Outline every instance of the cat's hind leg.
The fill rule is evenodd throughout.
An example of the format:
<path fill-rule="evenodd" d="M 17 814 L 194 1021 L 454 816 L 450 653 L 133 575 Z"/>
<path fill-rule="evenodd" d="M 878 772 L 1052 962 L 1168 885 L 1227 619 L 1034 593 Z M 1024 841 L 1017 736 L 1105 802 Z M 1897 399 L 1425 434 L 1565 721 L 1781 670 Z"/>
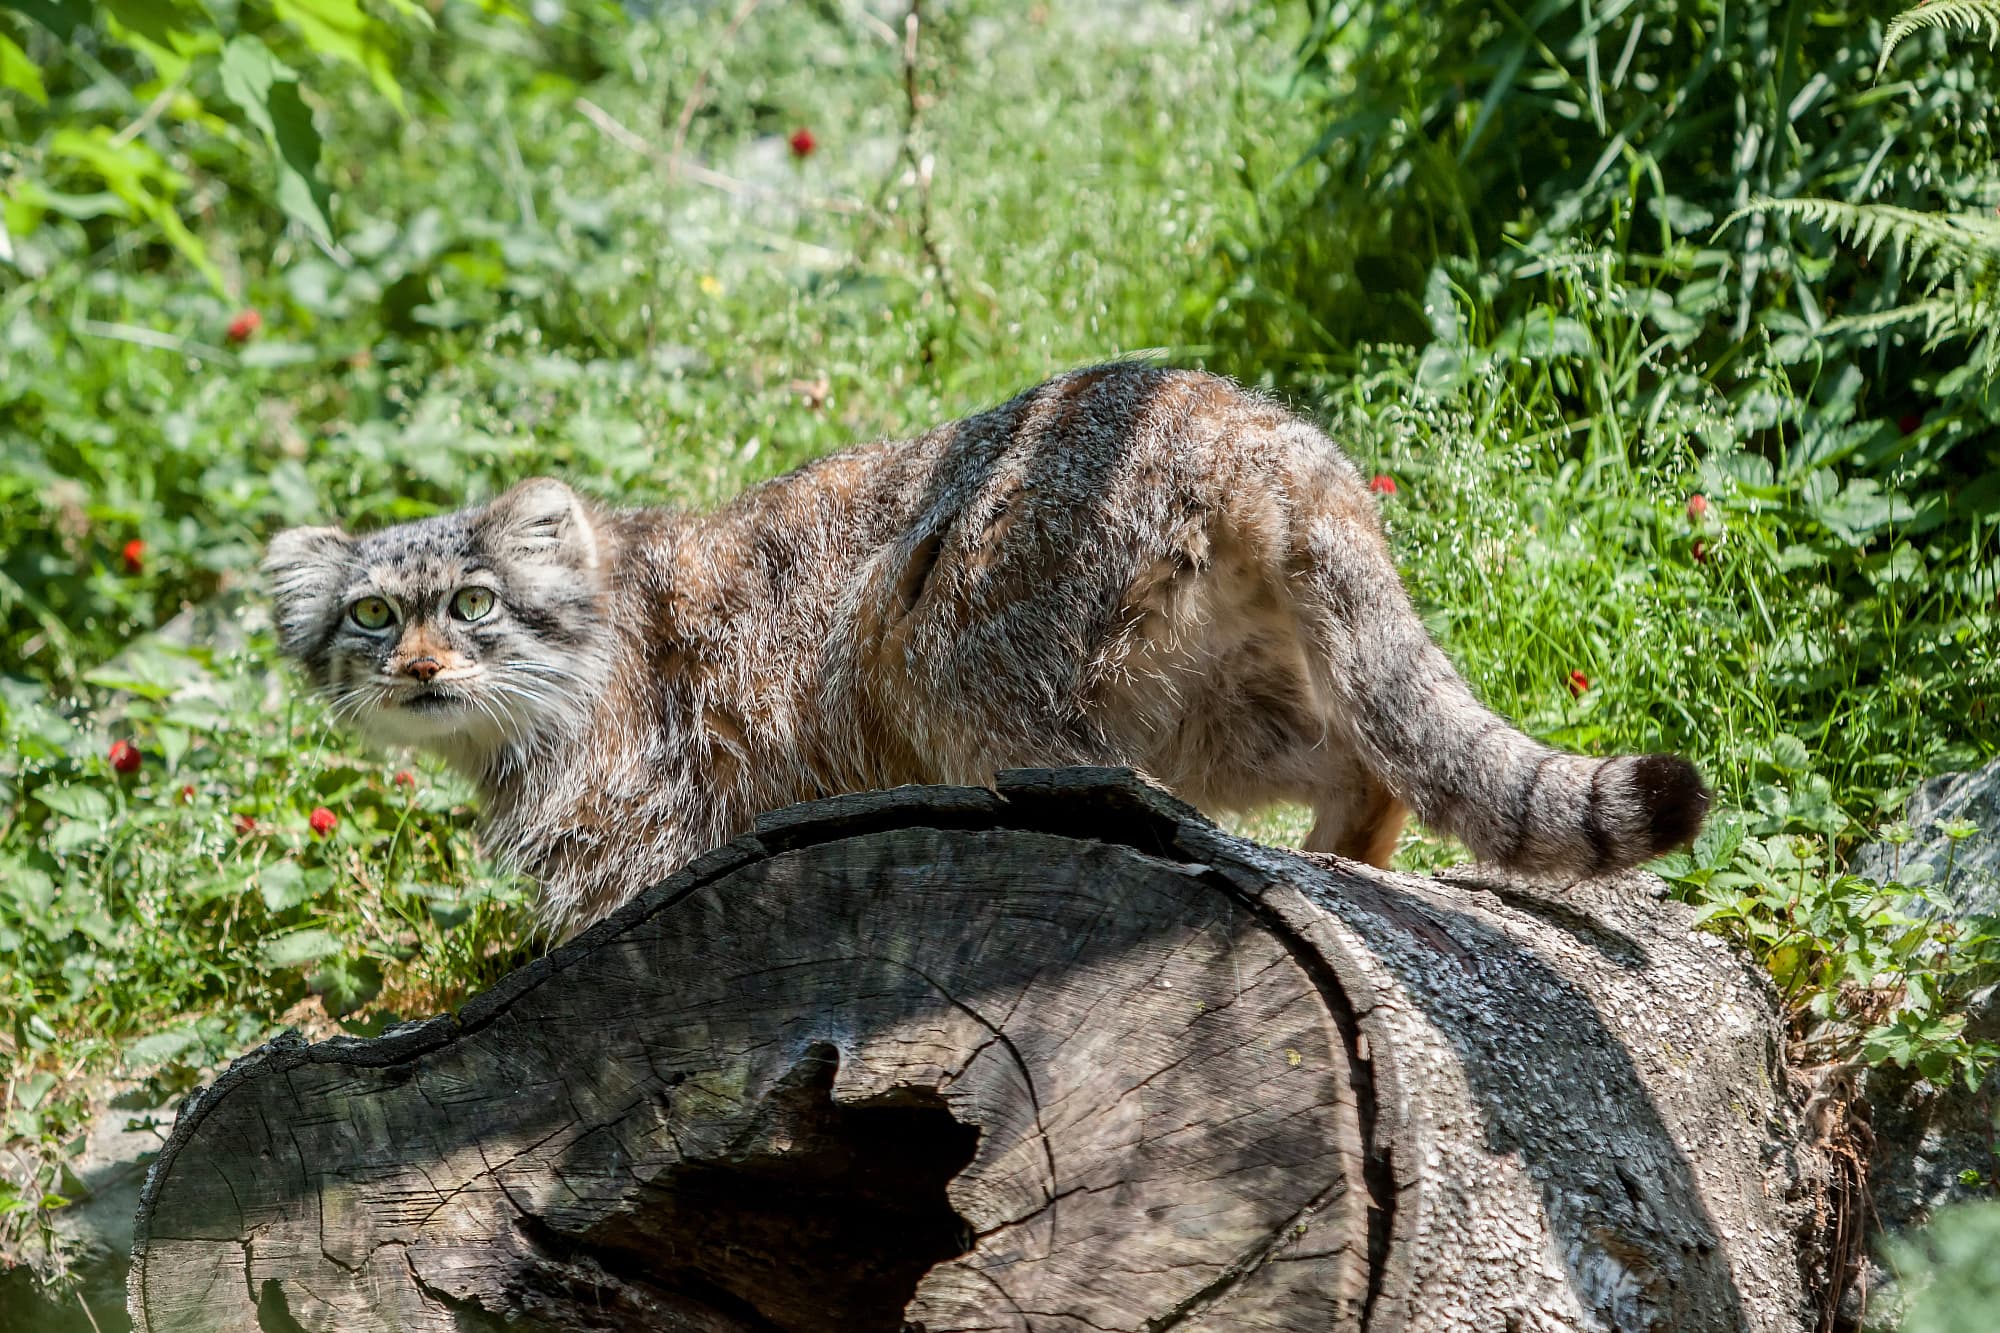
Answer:
<path fill-rule="evenodd" d="M 1315 822 L 1304 843 L 1304 850 L 1337 855 L 1387 870 L 1410 811 L 1374 774 L 1357 767 L 1337 795 L 1330 793 L 1314 803 Z"/>

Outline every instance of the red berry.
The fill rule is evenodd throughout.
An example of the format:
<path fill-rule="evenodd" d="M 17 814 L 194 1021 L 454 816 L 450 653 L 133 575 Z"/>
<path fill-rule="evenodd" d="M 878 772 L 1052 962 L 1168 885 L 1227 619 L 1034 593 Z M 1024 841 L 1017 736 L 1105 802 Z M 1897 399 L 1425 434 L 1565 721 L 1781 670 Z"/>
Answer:
<path fill-rule="evenodd" d="M 260 329 L 262 321 L 260 313 L 254 308 L 246 308 L 237 314 L 227 327 L 226 334 L 228 341 L 234 344 L 240 344 L 247 341 Z"/>
<path fill-rule="evenodd" d="M 178 796 L 179 801 L 184 804 L 192 801 L 197 794 L 196 789 L 192 784 L 185 784 L 179 789 Z"/>
<path fill-rule="evenodd" d="M 1900 432 L 1904 435 L 1912 434 L 1922 425 L 1923 419 L 1922 413 L 1905 413 L 1897 419 L 1897 425 Z"/>
<path fill-rule="evenodd" d="M 328 808 L 322 806 L 313 808 L 309 816 L 309 825 L 315 834 L 323 838 L 330 834 L 338 823 L 338 817 Z"/>
<path fill-rule="evenodd" d="M 1693 543 L 1691 553 L 1694 560 L 1699 563 L 1707 563 L 1709 552 L 1705 540 L 1698 539 Z"/>
<path fill-rule="evenodd" d="M 122 739 L 113 742 L 106 755 L 113 769 L 121 774 L 130 774 L 136 772 L 142 765 L 142 756 L 138 748 L 128 741 Z"/>
<path fill-rule="evenodd" d="M 794 158 L 804 159 L 815 151 L 817 145 L 815 137 L 809 128 L 801 127 L 794 130 L 787 141 Z"/>
<path fill-rule="evenodd" d="M 1393 478 L 1386 474 L 1376 474 L 1369 483 L 1369 489 L 1376 494 L 1385 495 L 1396 495 L 1398 488 Z"/>
<path fill-rule="evenodd" d="M 145 545 L 142 540 L 135 538 L 126 542 L 122 550 L 122 559 L 125 570 L 128 574 L 137 575 L 143 571 Z"/>
<path fill-rule="evenodd" d="M 1590 688 L 1591 683 L 1588 677 L 1580 670 L 1572 670 L 1568 676 L 1568 685 L 1572 694 L 1579 697 Z"/>
<path fill-rule="evenodd" d="M 1689 496 L 1686 505 L 1686 510 L 1689 520 L 1698 522 L 1706 515 L 1710 507 L 1709 502 L 1705 496 L 1700 493 L 1694 493 Z"/>
<path fill-rule="evenodd" d="M 398 770 L 393 777 L 394 785 L 412 790 L 416 788 L 416 780 L 414 774 L 409 770 Z"/>
<path fill-rule="evenodd" d="M 239 834 L 247 835 L 257 831 L 257 823 L 253 816 L 245 814 L 237 814 L 233 820 L 233 825 Z"/>

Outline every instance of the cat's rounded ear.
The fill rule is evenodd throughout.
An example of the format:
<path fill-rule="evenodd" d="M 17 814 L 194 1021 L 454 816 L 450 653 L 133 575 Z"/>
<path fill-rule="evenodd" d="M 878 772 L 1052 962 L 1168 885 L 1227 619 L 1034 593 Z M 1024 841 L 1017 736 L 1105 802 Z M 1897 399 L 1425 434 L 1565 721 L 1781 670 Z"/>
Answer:
<path fill-rule="evenodd" d="M 518 483 L 491 502 L 479 521 L 483 533 L 509 555 L 524 559 L 562 563 L 576 568 L 595 569 L 599 560 L 597 536 L 585 503 L 567 484 L 553 478 L 535 477 Z"/>
<path fill-rule="evenodd" d="M 328 618 L 341 611 L 333 602 L 348 576 L 353 539 L 334 527 L 300 527 L 281 532 L 272 541 L 260 568 L 274 601 L 281 648 L 290 656 L 303 659 L 310 645 L 321 639 Z"/>

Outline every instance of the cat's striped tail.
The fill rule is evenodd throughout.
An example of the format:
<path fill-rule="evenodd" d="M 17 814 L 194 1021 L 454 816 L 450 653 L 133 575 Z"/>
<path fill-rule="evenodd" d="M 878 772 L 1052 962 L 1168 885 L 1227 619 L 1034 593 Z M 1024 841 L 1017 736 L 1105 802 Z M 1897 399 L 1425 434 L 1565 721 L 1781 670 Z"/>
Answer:
<path fill-rule="evenodd" d="M 1533 740 L 1479 703 L 1428 633 L 1411 604 L 1372 514 L 1342 505 L 1308 519 L 1294 549 L 1293 585 L 1301 594 L 1301 608 L 1326 656 L 1319 685 L 1331 695 L 1336 719 L 1389 790 L 1429 825 L 1459 837 L 1481 858 L 1536 877 L 1581 877 L 1625 869 L 1692 841 L 1711 801 L 1696 767 L 1676 755 L 1654 754 L 1595 759 L 1564 752 Z"/>

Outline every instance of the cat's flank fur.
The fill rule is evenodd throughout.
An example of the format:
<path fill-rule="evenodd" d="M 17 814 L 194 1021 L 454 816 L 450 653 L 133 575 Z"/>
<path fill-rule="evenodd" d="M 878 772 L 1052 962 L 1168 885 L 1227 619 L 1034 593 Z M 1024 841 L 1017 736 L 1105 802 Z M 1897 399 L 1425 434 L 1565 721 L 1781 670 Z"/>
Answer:
<path fill-rule="evenodd" d="M 280 534 L 266 558 L 283 644 L 342 717 L 379 741 L 431 748 L 475 780 L 483 797 L 486 841 L 541 881 L 545 918 L 565 933 L 587 924 L 772 808 L 831 793 L 914 783 L 984 784 L 1005 767 L 1071 764 L 1134 765 L 1212 813 L 1300 800 L 1317 813 L 1307 847 L 1385 865 L 1409 809 L 1488 859 L 1547 878 L 1626 868 L 1689 840 L 1709 800 L 1694 767 L 1670 755 L 1585 759 L 1537 743 L 1482 706 L 1424 630 L 1398 577 L 1363 478 L 1322 431 L 1224 379 L 1200 373 L 1115 364 L 1067 374 L 991 410 L 914 438 L 855 447 L 753 488 L 714 514 L 602 507 L 548 478 L 525 481 L 487 505 L 355 537 L 324 527 Z"/>

